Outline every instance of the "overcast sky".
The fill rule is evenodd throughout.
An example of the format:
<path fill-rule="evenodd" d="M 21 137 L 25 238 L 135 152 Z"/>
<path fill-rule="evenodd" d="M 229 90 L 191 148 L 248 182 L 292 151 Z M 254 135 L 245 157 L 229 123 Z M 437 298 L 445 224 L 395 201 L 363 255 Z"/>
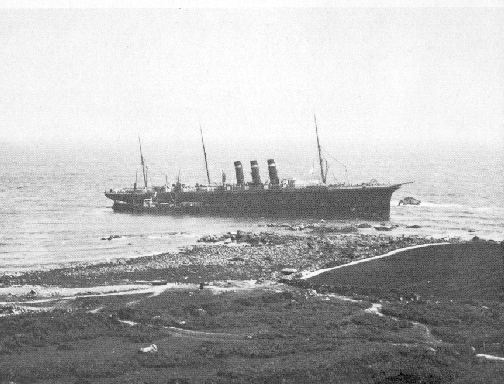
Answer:
<path fill-rule="evenodd" d="M 150 141 L 197 136 L 200 121 L 209 140 L 232 136 L 241 140 L 278 140 L 281 134 L 300 138 L 313 135 L 313 115 L 315 111 L 325 136 L 331 140 L 447 140 L 503 143 L 504 132 L 504 9 L 418 8 L 241 9 L 75 10 L 0 10 L 0 142 L 136 142 L 137 134 Z"/>

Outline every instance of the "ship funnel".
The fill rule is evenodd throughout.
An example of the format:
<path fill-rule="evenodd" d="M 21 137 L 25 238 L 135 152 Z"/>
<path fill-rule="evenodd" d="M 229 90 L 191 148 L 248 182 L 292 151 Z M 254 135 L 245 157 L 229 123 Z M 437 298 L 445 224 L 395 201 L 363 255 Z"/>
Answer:
<path fill-rule="evenodd" d="M 268 169 L 269 173 L 270 183 L 274 185 L 278 185 L 279 184 L 279 180 L 275 162 L 274 159 L 268 159 L 267 161 L 268 165 Z"/>
<path fill-rule="evenodd" d="M 250 162 L 251 166 L 251 170 L 252 182 L 253 185 L 257 185 L 261 184 L 258 162 L 255 160 L 254 160 Z"/>
<path fill-rule="evenodd" d="M 242 165 L 240 161 L 235 161 L 234 164 L 235 168 L 237 185 L 244 185 L 244 175 Z"/>

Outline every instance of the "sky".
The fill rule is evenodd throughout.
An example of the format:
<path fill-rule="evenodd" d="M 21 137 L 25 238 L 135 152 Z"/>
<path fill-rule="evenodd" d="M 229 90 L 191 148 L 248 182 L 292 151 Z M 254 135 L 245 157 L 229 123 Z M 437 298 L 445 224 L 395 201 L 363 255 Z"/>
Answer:
<path fill-rule="evenodd" d="M 0 142 L 36 145 L 46 143 L 62 145 L 109 145 L 136 144 L 138 134 L 148 143 L 173 144 L 198 143 L 200 123 L 209 145 L 214 148 L 224 141 L 229 146 L 252 142 L 270 145 L 313 140 L 314 112 L 317 117 L 321 136 L 328 145 L 343 141 L 411 144 L 416 142 L 477 143 L 488 145 L 504 145 L 504 8 L 262 8 L 227 9 L 186 8 L 162 9 L 0 9 Z"/>

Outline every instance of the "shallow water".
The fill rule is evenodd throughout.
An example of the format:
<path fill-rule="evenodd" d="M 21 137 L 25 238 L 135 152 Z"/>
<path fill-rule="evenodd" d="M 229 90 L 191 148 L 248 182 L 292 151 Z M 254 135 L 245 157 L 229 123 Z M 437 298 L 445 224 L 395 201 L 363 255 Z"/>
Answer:
<path fill-rule="evenodd" d="M 105 261 L 119 257 L 134 257 L 176 250 L 182 246 L 194 243 L 201 235 L 236 230 L 260 230 L 257 225 L 267 223 L 268 219 L 152 216 L 115 213 L 110 208 L 112 203 L 102 195 L 105 189 L 132 185 L 139 162 L 134 147 L 124 148 L 112 145 L 107 149 L 67 147 L 59 148 L 19 146 L 0 144 L 0 216 L 0 271 L 12 271 L 36 268 L 45 268 L 64 263 Z M 352 182 L 369 181 L 372 177 L 384 182 L 416 181 L 394 193 L 391 205 L 391 222 L 401 226 L 391 233 L 417 234 L 439 237 L 456 236 L 470 238 L 476 235 L 482 238 L 504 240 L 504 156 L 500 149 L 457 147 L 450 152 L 430 147 L 417 147 L 381 149 L 350 146 L 336 149 L 351 171 L 346 176 L 336 165 L 330 172 L 331 178 L 348 179 Z M 174 177 L 181 163 L 183 181 L 189 183 L 204 180 L 204 171 L 199 154 L 184 150 L 179 153 L 177 163 L 171 158 L 167 159 L 160 148 L 148 155 L 152 183 L 159 185 L 164 184 L 164 172 Z M 287 148 L 276 158 L 281 178 L 296 176 L 299 181 L 317 178 L 311 171 L 313 154 L 300 159 L 297 147 Z M 226 171 L 229 180 L 234 180 L 231 158 L 225 152 L 214 155 L 215 162 L 209 164 L 213 174 L 219 174 L 221 168 Z M 420 206 L 397 206 L 398 200 L 406 196 L 413 196 L 423 201 Z M 266 172 L 265 161 L 269 153 L 257 146 L 263 178 Z M 110 241 L 100 239 L 112 234 L 122 236 Z M 420 225 L 420 229 L 408 229 L 404 227 L 415 224 Z M 375 234 L 374 229 L 363 230 Z"/>

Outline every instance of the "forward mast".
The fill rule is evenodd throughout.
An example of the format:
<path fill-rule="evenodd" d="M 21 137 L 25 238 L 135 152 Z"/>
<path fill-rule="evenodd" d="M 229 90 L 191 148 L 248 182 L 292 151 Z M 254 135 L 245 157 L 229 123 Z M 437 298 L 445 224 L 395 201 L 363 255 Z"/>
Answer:
<path fill-rule="evenodd" d="M 314 115 L 314 119 L 316 135 L 318 152 L 319 158 L 320 172 L 321 176 L 321 180 L 323 184 L 326 184 L 326 180 L 328 167 L 326 161 L 325 171 L 324 168 L 324 160 L 322 156 L 321 148 L 319 139 L 317 122 L 315 113 Z"/>

